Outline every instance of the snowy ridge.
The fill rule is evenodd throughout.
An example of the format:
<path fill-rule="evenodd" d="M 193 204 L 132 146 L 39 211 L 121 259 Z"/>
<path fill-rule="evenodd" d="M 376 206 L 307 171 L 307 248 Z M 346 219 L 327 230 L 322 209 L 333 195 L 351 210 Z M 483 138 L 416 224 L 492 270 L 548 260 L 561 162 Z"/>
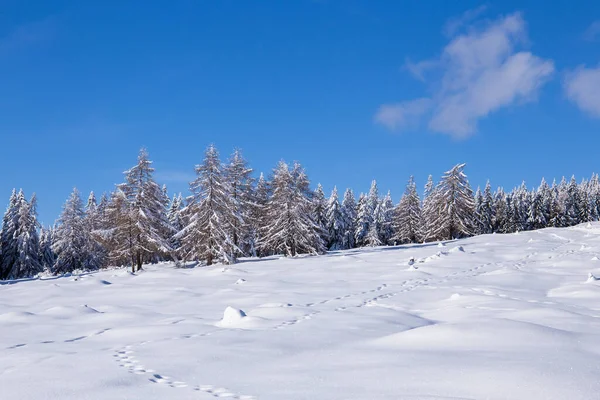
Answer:
<path fill-rule="evenodd" d="M 149 265 L 136 276 L 121 270 L 48 280 L 22 281 L 0 287 L 0 322 L 4 330 L 0 340 L 0 378 L 8 398 L 28 399 L 47 398 L 162 398 L 307 399 L 506 399 L 593 399 L 600 389 L 597 358 L 600 353 L 600 261 L 600 225 L 583 226 L 501 235 L 487 235 L 439 244 L 412 245 L 332 252 L 324 256 L 297 259 L 269 258 L 262 261 L 244 260 L 235 268 L 209 267 L 190 269 L 172 268 L 169 264 Z M 407 260 L 413 259 L 419 269 L 407 270 Z"/>

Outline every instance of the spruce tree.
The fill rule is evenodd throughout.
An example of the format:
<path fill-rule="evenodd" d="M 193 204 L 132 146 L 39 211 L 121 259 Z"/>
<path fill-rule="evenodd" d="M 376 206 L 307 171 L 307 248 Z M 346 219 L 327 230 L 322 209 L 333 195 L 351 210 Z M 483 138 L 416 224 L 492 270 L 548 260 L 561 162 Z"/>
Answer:
<path fill-rule="evenodd" d="M 16 189 L 13 189 L 5 215 L 4 214 L 1 235 L 1 250 L 0 279 L 8 279 L 9 276 L 18 258 L 18 251 L 16 237 L 16 233 L 18 229 L 18 218 L 19 202 L 25 199 L 21 190 L 17 195 Z"/>
<path fill-rule="evenodd" d="M 53 240 L 52 249 L 56 255 L 56 259 L 53 272 L 57 274 L 71 273 L 75 270 L 80 270 L 97 269 L 95 257 L 93 253 L 93 249 L 90 245 L 91 241 L 91 231 L 86 224 L 85 212 L 83 206 L 78 190 L 75 188 L 64 206 L 55 231 Z"/>
<path fill-rule="evenodd" d="M 254 256 L 264 256 L 269 254 L 269 250 L 261 245 L 263 237 L 262 238 L 262 233 L 266 232 L 268 221 L 266 214 L 268 201 L 270 196 L 270 185 L 261 173 L 256 185 L 256 187 L 251 205 L 250 217 L 251 231 L 250 253 Z"/>
<path fill-rule="evenodd" d="M 328 233 L 328 237 L 327 248 L 330 250 L 339 250 L 344 248 L 344 236 L 346 228 L 342 213 L 342 208 L 339 202 L 337 187 L 334 187 L 326 207 L 326 229 Z"/>
<path fill-rule="evenodd" d="M 236 228 L 233 224 L 234 220 L 241 225 L 243 221 L 236 213 L 236 209 L 230 196 L 231 190 L 228 186 L 222 170 L 217 149 L 212 145 L 206 150 L 203 162 L 195 167 L 197 177 L 190 185 L 191 195 L 185 209 L 187 225 L 175 236 L 181 240 L 182 253 L 185 259 L 201 261 L 209 266 L 218 261 L 227 264 L 234 264 L 237 256 L 241 251 L 234 243 L 233 233 Z"/>
<path fill-rule="evenodd" d="M 266 211 L 266 218 L 268 223 L 265 227 L 261 244 L 263 248 L 276 253 L 282 253 L 287 256 L 293 257 L 299 254 L 318 254 L 324 252 L 325 246 L 321 238 L 322 233 L 321 228 L 313 218 L 311 198 L 309 198 L 308 179 L 302 168 L 299 164 L 295 164 L 291 171 L 286 163 L 281 161 L 275 169 L 271 180 L 272 194 L 267 204 Z"/>
<path fill-rule="evenodd" d="M 380 242 L 385 245 L 393 244 L 392 238 L 394 237 L 394 205 L 391 196 L 389 190 L 386 195 L 380 202 L 378 206 L 380 211 L 376 213 L 379 219 L 379 234 Z"/>
<path fill-rule="evenodd" d="M 439 215 L 439 206 L 440 206 L 437 194 L 438 194 L 431 175 L 429 175 L 425 187 L 423 199 L 422 210 L 423 221 L 422 240 L 425 241 L 429 241 L 436 240 L 435 234 L 435 230 Z"/>
<path fill-rule="evenodd" d="M 346 189 L 341 207 L 341 215 L 343 228 L 342 243 L 342 249 L 349 249 L 355 247 L 355 235 L 357 223 L 357 206 L 353 191 L 350 189 Z"/>
<path fill-rule="evenodd" d="M 327 203 L 322 185 L 318 184 L 315 190 L 312 195 L 312 210 L 311 210 L 313 219 L 317 225 L 320 229 L 321 235 L 321 240 L 327 244 L 329 240 L 327 226 Z"/>
<path fill-rule="evenodd" d="M 125 182 L 118 185 L 112 196 L 109 208 L 111 223 L 110 229 L 104 231 L 102 236 L 110 241 L 111 245 L 107 246 L 110 252 L 110 258 L 122 262 L 126 261 L 131 265 L 133 273 L 141 269 L 143 263 L 155 261 L 158 255 L 172 252 L 169 235 L 172 231 L 166 215 L 166 200 L 164 191 L 155 181 L 153 177 L 154 169 L 145 149 L 141 149 L 135 166 L 125 172 Z M 112 238 L 107 238 L 107 234 L 112 235 Z"/>
<path fill-rule="evenodd" d="M 56 259 L 56 255 L 52 249 L 53 237 L 53 228 L 41 228 L 40 233 L 40 255 L 39 257 L 43 267 L 44 272 L 50 273 L 54 270 L 54 266 Z"/>
<path fill-rule="evenodd" d="M 466 176 L 463 171 L 465 164 L 458 164 L 444 174 L 437 190 L 439 194 L 441 208 L 440 216 L 437 225 L 434 230 L 434 236 L 440 240 L 453 239 L 465 237 L 473 235 L 473 226 L 474 204 L 473 193 Z"/>
<path fill-rule="evenodd" d="M 366 238 L 370 228 L 372 216 L 373 215 L 369 212 L 369 208 L 367 196 L 364 193 L 360 193 L 357 208 L 357 214 L 356 219 L 354 240 L 357 247 L 361 247 L 366 245 Z"/>
<path fill-rule="evenodd" d="M 405 243 L 415 243 L 419 242 L 423 239 L 422 234 L 422 227 L 423 223 L 421 207 L 421 203 L 418 194 L 416 185 L 412 176 L 411 176 L 406 187 L 405 192 L 402 197 L 395 210 L 394 221 L 394 227 L 395 235 L 393 240 L 400 244 Z"/>
<path fill-rule="evenodd" d="M 239 255 L 252 254 L 254 245 L 252 235 L 252 227 L 250 221 L 250 217 L 253 193 L 253 185 L 254 181 L 251 175 L 253 170 L 249 167 L 240 150 L 236 149 L 223 169 L 224 177 L 226 185 L 229 190 L 229 199 L 231 204 L 230 215 L 231 235 L 235 248 L 242 250 Z"/>

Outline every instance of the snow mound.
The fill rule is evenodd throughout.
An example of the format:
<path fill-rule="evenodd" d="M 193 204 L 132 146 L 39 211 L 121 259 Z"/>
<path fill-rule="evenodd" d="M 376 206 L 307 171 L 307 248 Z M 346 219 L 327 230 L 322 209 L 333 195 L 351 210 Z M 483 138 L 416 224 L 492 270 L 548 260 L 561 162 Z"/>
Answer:
<path fill-rule="evenodd" d="M 461 246 L 457 246 L 453 248 L 448 252 L 454 253 L 457 252 L 463 252 L 465 251 L 463 247 Z"/>
<path fill-rule="evenodd" d="M 462 296 L 460 294 L 456 293 L 455 293 L 451 295 L 448 300 L 455 301 L 455 300 L 459 300 Z"/>
<path fill-rule="evenodd" d="M 586 226 L 587 229 L 591 229 L 592 227 L 592 225 L 589 221 Z"/>
<path fill-rule="evenodd" d="M 242 278 L 238 279 L 235 283 L 236 284 L 242 284 L 246 282 L 246 280 Z"/>
<path fill-rule="evenodd" d="M 7 322 L 26 322 L 30 320 L 30 318 L 34 316 L 35 314 L 29 312 L 17 311 L 12 311 L 14 312 L 3 313 L 5 314 L 0 314 L 0 321 Z"/>
<path fill-rule="evenodd" d="M 411 266 L 415 264 L 415 260 L 414 257 L 412 257 L 408 260 L 407 265 Z"/>
<path fill-rule="evenodd" d="M 101 312 L 93 308 L 86 305 L 82 305 L 78 307 L 62 306 L 58 306 L 50 308 L 42 312 L 43 315 L 50 316 L 57 318 L 72 318 L 78 316 L 90 314 L 97 314 Z"/>
<path fill-rule="evenodd" d="M 439 244 L 436 246 L 441 248 L 442 247 L 446 247 L 446 245 L 444 243 L 440 242 L 441 243 L 437 243 Z"/>
<path fill-rule="evenodd" d="M 596 256 L 595 256 L 590 260 L 594 261 L 598 261 L 600 259 Z"/>
<path fill-rule="evenodd" d="M 243 310 L 234 308 L 229 306 L 225 309 L 224 314 L 222 319 L 217 325 L 221 327 L 229 327 L 239 325 L 247 315 Z"/>
<path fill-rule="evenodd" d="M 600 280 L 600 277 L 596 277 L 593 273 L 590 272 L 588 275 L 588 278 L 586 282 L 587 283 L 598 281 Z"/>

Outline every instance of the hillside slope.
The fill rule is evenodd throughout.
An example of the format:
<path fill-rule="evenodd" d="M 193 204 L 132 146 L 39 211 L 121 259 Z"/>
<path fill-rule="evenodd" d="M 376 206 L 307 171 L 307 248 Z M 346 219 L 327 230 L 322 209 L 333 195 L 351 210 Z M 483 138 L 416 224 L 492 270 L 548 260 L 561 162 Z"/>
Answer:
<path fill-rule="evenodd" d="M 334 252 L 324 256 L 293 259 L 246 260 L 229 268 L 217 267 L 177 269 L 168 264 L 148 266 L 135 277 L 122 269 L 79 276 L 0 284 L 0 399 L 208 399 L 218 397 L 244 399 L 296 400 L 369 399 L 528 399 L 587 400 L 600 398 L 600 283 L 593 276 L 600 277 L 600 224 L 561 229 L 551 229 L 507 235 L 486 235 L 454 242 Z"/>

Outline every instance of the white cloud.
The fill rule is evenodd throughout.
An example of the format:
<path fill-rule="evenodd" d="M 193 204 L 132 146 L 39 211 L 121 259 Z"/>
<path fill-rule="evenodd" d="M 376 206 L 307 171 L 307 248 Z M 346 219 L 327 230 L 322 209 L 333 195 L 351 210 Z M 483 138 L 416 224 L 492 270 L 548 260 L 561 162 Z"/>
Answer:
<path fill-rule="evenodd" d="M 407 57 L 405 64 L 405 68 L 417 79 L 421 81 L 425 82 L 425 72 L 433 69 L 438 66 L 438 62 L 434 60 L 425 60 L 418 62 L 414 63 L 409 59 Z"/>
<path fill-rule="evenodd" d="M 432 111 L 428 125 L 429 129 L 458 138 L 464 138 L 476 132 L 478 121 L 500 108 L 535 100 L 540 87 L 550 78 L 554 71 L 553 61 L 543 59 L 527 51 L 516 51 L 517 47 L 527 42 L 525 21 L 519 13 L 515 13 L 486 24 L 483 29 L 470 28 L 467 33 L 455 36 L 444 48 L 439 59 L 427 63 L 436 63 L 441 73 L 435 79 L 428 81 L 433 92 L 430 104 Z M 376 121 L 389 127 L 391 125 L 376 117 Z M 395 105 L 383 106 L 379 109 L 378 116 L 383 110 Z M 410 100 L 399 104 L 411 104 Z"/>
<path fill-rule="evenodd" d="M 453 36 L 463 27 L 477 18 L 482 14 L 488 9 L 488 5 L 484 4 L 474 9 L 466 10 L 461 16 L 452 18 L 448 20 L 444 27 L 443 31 L 446 36 Z"/>
<path fill-rule="evenodd" d="M 564 84 L 567 97 L 584 111 L 595 117 L 600 117 L 600 65 L 596 68 L 588 68 L 581 66 L 567 74 Z"/>
<path fill-rule="evenodd" d="M 419 99 L 413 100 L 400 103 L 383 105 L 381 106 L 375 116 L 375 121 L 393 130 L 413 126 L 419 119 L 419 118 L 429 110 L 431 106 L 431 100 L 427 98 L 421 98 Z"/>
<path fill-rule="evenodd" d="M 584 39 L 590 41 L 594 41 L 600 38 L 600 20 L 596 20 L 588 27 L 584 33 Z"/>

